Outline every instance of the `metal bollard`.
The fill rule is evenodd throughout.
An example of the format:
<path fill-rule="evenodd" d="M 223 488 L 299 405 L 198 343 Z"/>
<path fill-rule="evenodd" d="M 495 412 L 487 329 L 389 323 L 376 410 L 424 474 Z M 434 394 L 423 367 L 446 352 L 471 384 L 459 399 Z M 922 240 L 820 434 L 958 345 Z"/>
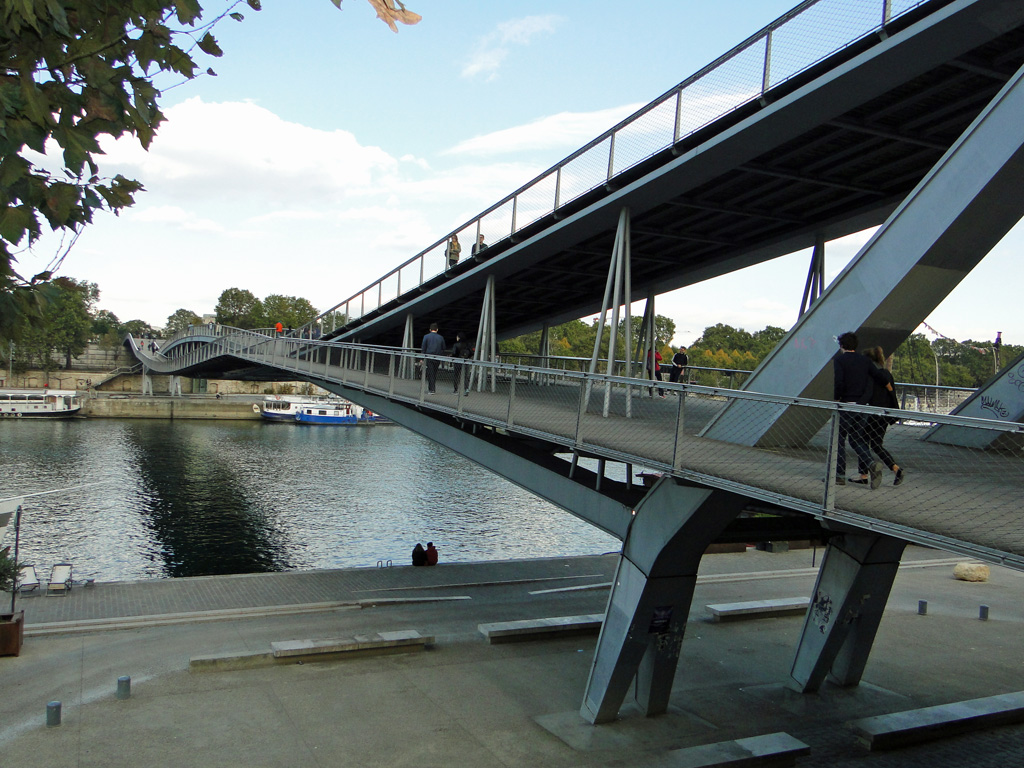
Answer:
<path fill-rule="evenodd" d="M 117 679 L 116 698 L 120 700 L 129 699 L 131 694 L 131 680 L 130 676 L 122 676 Z"/>
<path fill-rule="evenodd" d="M 47 727 L 61 726 L 61 709 L 62 705 L 60 701 L 52 701 L 47 703 L 46 716 L 46 723 Z"/>
<path fill-rule="evenodd" d="M 987 621 L 989 617 L 989 606 L 982 604 L 979 609 L 979 619 L 983 621 Z"/>
<path fill-rule="evenodd" d="M 918 615 L 927 615 L 927 601 L 923 600 L 918 600 Z"/>

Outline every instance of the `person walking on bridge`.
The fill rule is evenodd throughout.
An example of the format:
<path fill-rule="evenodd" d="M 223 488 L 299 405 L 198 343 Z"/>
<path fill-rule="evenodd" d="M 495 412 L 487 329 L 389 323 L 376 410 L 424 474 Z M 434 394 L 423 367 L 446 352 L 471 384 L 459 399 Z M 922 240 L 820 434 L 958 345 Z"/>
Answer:
<path fill-rule="evenodd" d="M 432 323 L 427 334 L 422 339 L 421 354 L 434 356 L 446 354 L 446 344 L 444 338 L 440 335 L 438 323 Z M 432 395 L 436 394 L 436 378 L 440 360 L 427 358 L 425 362 L 425 371 L 427 383 L 427 394 Z"/>
<path fill-rule="evenodd" d="M 848 330 L 837 338 L 841 350 L 833 357 L 834 381 L 834 399 L 840 402 L 867 405 L 870 401 L 876 381 L 884 387 L 886 381 L 884 376 L 867 357 L 857 353 L 858 338 L 854 332 Z M 882 463 L 872 459 L 866 436 L 865 414 L 840 410 L 839 417 L 838 451 L 836 459 L 836 484 L 846 485 L 846 457 L 845 448 L 848 440 L 858 458 L 859 478 L 851 478 L 850 482 L 868 485 L 874 491 L 881 483 Z"/>
<path fill-rule="evenodd" d="M 866 416 L 866 436 L 869 448 L 895 475 L 894 486 L 902 485 L 904 477 L 904 471 L 895 461 L 894 457 L 884 446 L 885 433 L 889 424 L 897 419 L 886 416 L 871 414 Z M 896 395 L 892 373 L 885 366 L 884 350 L 880 347 L 874 347 L 865 351 L 864 355 L 869 358 L 886 378 L 886 383 L 883 387 L 875 380 L 870 406 L 899 409 L 900 405 Z"/>
<path fill-rule="evenodd" d="M 448 242 L 448 244 L 445 252 L 447 260 L 447 267 L 449 270 L 455 266 L 458 262 L 461 251 L 461 245 L 458 239 L 458 235 L 453 234 Z"/>
<path fill-rule="evenodd" d="M 672 359 L 672 368 L 670 372 L 670 382 L 674 383 L 678 383 L 685 372 L 685 368 L 688 366 L 688 358 L 685 347 L 680 346 L 678 350 L 674 355 Z"/>
<path fill-rule="evenodd" d="M 471 250 L 471 255 L 476 256 L 489 246 L 484 242 L 485 235 L 481 234 L 478 236 L 478 240 L 476 244 L 474 244 Z"/>

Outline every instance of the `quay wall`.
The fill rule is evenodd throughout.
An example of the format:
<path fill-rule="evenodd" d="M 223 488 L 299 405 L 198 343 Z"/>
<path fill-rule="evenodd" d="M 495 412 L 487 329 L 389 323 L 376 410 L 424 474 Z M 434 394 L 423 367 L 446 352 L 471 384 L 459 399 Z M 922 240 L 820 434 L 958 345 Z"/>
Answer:
<path fill-rule="evenodd" d="M 179 419 L 252 420 L 260 420 L 260 415 L 253 408 L 259 398 L 241 398 L 219 399 L 208 397 L 197 398 L 179 397 L 153 397 L 135 396 L 130 398 L 94 397 L 84 398 L 81 415 L 91 418 Z"/>

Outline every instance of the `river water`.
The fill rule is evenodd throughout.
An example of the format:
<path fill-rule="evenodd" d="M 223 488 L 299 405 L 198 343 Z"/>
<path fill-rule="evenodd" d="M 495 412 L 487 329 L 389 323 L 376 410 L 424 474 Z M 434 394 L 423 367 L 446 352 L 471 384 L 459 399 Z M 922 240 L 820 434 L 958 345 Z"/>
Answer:
<path fill-rule="evenodd" d="M 72 562 L 75 577 L 109 581 L 376 565 L 380 561 L 408 564 L 414 543 L 434 541 L 443 562 L 589 554 L 619 550 L 620 542 L 454 453 L 398 426 L 323 427 L 244 421 L 228 422 L 94 419 L 88 420 L 0 420 L 0 498 L 98 483 L 78 490 L 27 498 L 23 506 L 20 561 L 36 565 L 42 579 L 54 562 Z M 3 544 L 13 544 L 13 528 Z"/>

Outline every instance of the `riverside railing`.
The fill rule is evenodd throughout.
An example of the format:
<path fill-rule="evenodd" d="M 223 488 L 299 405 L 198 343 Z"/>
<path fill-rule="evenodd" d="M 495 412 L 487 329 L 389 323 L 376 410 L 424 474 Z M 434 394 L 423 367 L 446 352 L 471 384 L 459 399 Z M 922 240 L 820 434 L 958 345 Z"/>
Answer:
<path fill-rule="evenodd" d="M 870 35 L 883 33 L 887 25 L 929 0 L 806 0 L 783 16 L 546 171 L 354 295 L 321 314 L 305 328 L 317 327 L 326 333 L 379 308 L 442 274 L 448 266 L 444 248 L 453 234 L 458 236 L 467 257 L 482 233 L 493 245 L 505 240 L 640 163 L 673 146 L 751 102 L 764 101 L 768 91 Z"/>
<path fill-rule="evenodd" d="M 646 380 L 511 364 L 453 360 L 394 348 L 264 337 L 243 333 L 226 336 L 201 347 L 183 347 L 158 369 L 168 373 L 206 364 L 222 354 L 282 370 L 297 378 L 358 389 L 392 400 L 502 430 L 534 436 L 561 446 L 566 453 L 591 455 L 632 464 L 834 519 L 1024 568 L 1024 526 L 1019 511 L 1024 488 L 1024 425 L 771 395 L 686 384 L 656 383 Z M 874 492 L 858 484 L 836 485 L 839 419 L 846 412 L 861 418 L 902 419 L 906 422 L 890 429 L 884 441 L 908 479 L 896 487 L 894 473 L 885 470 L 884 487 Z M 741 427 L 732 443 L 701 437 L 702 430 L 731 402 L 755 425 L 784 410 L 798 417 L 781 420 L 785 434 L 773 433 L 771 449 L 747 446 Z M 944 423 L 985 435 L 985 450 L 921 441 L 929 426 Z M 427 360 L 438 364 L 436 396 L 426 390 Z M 850 475 L 857 475 L 856 458 L 851 456 L 847 466 Z"/>

